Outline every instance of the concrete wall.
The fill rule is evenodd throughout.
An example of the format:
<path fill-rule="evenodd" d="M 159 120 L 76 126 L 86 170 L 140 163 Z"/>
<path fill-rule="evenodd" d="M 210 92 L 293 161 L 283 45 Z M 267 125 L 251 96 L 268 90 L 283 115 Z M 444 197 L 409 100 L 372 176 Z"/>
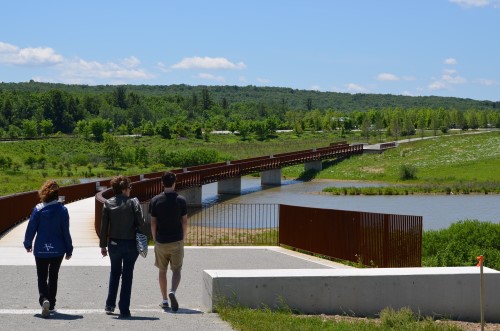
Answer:
<path fill-rule="evenodd" d="M 264 185 L 277 186 L 281 185 L 281 169 L 271 169 L 273 170 L 269 170 L 261 172 L 261 185 Z"/>
<path fill-rule="evenodd" d="M 218 181 L 217 184 L 217 193 L 220 194 L 225 194 L 240 195 L 241 193 L 241 177 L 237 177 L 233 178 L 230 178 Z"/>
<path fill-rule="evenodd" d="M 389 307 L 396 309 L 407 307 L 425 316 L 436 316 L 469 321 L 480 321 L 480 282 L 479 267 L 455 267 L 453 268 L 396 268 L 374 269 L 315 269 L 233 270 L 205 270 L 203 276 L 204 288 L 203 303 L 211 311 L 219 299 L 223 298 L 251 308 L 258 308 L 264 305 L 276 309 L 282 303 L 305 314 L 346 314 L 360 316 L 377 316 L 382 309 Z M 484 267 L 485 318 L 487 322 L 500 322 L 500 272 Z"/>
<path fill-rule="evenodd" d="M 199 187 L 194 187 L 177 192 L 181 195 L 185 197 L 187 205 L 189 206 L 200 207 L 202 204 L 202 188 L 201 186 Z"/>
<path fill-rule="evenodd" d="M 306 162 L 304 165 L 304 170 L 306 171 L 310 170 L 321 171 L 322 169 L 322 162 L 323 161 L 320 160 L 316 161 Z"/>

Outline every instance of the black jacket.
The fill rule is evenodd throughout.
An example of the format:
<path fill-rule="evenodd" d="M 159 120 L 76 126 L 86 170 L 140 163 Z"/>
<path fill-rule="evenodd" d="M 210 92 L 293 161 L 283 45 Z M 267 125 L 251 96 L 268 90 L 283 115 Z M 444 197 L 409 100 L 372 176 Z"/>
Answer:
<path fill-rule="evenodd" d="M 137 227 L 142 227 L 144 224 L 144 219 L 141 206 L 138 200 L 134 198 L 130 198 L 122 194 L 118 194 L 105 202 L 102 212 L 100 234 L 100 247 L 102 248 L 107 246 L 109 239 L 135 239 L 135 231 Z"/>

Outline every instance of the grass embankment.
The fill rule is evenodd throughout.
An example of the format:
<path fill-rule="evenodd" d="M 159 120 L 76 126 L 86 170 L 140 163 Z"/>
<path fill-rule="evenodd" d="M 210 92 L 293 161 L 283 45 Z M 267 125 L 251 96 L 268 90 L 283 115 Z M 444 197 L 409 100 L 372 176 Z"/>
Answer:
<path fill-rule="evenodd" d="M 326 168 L 313 177 L 343 180 L 378 181 L 391 184 L 391 187 L 343 188 L 327 188 L 323 191 L 335 194 L 368 194 L 386 194 L 390 195 L 401 194 L 441 194 L 500 193 L 500 137 L 500 132 L 469 135 L 465 134 L 400 144 L 399 147 L 385 151 L 383 154 L 364 154 L 358 157 L 353 157 Z"/>
<path fill-rule="evenodd" d="M 347 316 L 317 316 L 297 315 L 288 309 L 283 309 L 276 311 L 272 311 L 269 309 L 262 309 L 258 310 L 241 307 L 233 307 L 221 305 L 216 309 L 222 319 L 230 323 L 233 328 L 244 331 L 256 330 L 263 331 L 276 331 L 280 330 L 287 331 L 305 331 L 309 330 L 313 331 L 322 330 L 354 331 L 371 330 L 394 330 L 403 331 L 426 330 L 445 331 L 464 330 L 452 321 L 444 321 L 436 322 L 429 318 L 423 318 L 413 313 L 410 309 L 406 308 L 396 311 L 389 309 L 384 309 L 380 314 L 380 319 L 367 319 L 351 318 Z"/>

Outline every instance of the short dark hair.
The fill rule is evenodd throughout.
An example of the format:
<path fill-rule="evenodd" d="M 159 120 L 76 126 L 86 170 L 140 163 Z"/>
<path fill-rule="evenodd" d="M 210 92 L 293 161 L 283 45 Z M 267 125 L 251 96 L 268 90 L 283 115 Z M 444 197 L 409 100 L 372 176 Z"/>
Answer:
<path fill-rule="evenodd" d="M 162 175 L 162 182 L 165 188 L 166 187 L 172 187 L 176 180 L 176 176 L 173 172 L 167 171 Z"/>
<path fill-rule="evenodd" d="M 47 203 L 58 199 L 59 191 L 59 185 L 53 180 L 47 180 L 42 186 L 38 192 L 40 198 L 42 202 Z"/>
<path fill-rule="evenodd" d="M 123 190 L 129 188 L 131 182 L 129 178 L 125 176 L 121 175 L 118 176 L 114 177 L 113 177 L 110 182 L 111 186 L 112 186 L 114 194 L 121 194 Z"/>

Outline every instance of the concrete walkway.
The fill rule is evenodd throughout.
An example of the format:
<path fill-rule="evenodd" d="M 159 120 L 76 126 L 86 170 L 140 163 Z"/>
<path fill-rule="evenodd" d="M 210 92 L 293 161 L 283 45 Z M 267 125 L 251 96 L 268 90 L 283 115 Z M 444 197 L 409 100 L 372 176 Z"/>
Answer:
<path fill-rule="evenodd" d="M 27 222 L 22 223 L 0 239 L 0 318 L 2 329 L 30 330 L 35 329 L 65 330 L 69 328 L 79 330 L 108 330 L 113 327 L 123 330 L 153 329 L 168 328 L 174 330 L 233 330 L 229 325 L 221 320 L 217 314 L 208 312 L 202 303 L 202 270 L 213 269 L 300 269 L 349 268 L 345 266 L 276 247 L 253 246 L 249 247 L 186 247 L 185 258 L 181 283 L 177 291 L 180 307 L 178 312 L 164 311 L 158 306 L 161 300 L 157 279 L 158 270 L 154 266 L 154 255 L 152 246 L 146 259 L 139 257 L 135 267 L 131 306 L 132 318 L 127 320 L 118 319 L 118 315 L 105 315 L 103 309 L 107 293 L 109 272 L 109 258 L 101 258 L 97 237 L 93 227 L 94 207 L 94 197 L 66 205 L 70 214 L 70 229 L 75 247 L 72 259 L 64 260 L 59 275 L 59 286 L 56 307 L 58 311 L 47 319 L 41 318 L 38 301 L 36 269 L 33 256 L 25 251 L 22 245 Z"/>

